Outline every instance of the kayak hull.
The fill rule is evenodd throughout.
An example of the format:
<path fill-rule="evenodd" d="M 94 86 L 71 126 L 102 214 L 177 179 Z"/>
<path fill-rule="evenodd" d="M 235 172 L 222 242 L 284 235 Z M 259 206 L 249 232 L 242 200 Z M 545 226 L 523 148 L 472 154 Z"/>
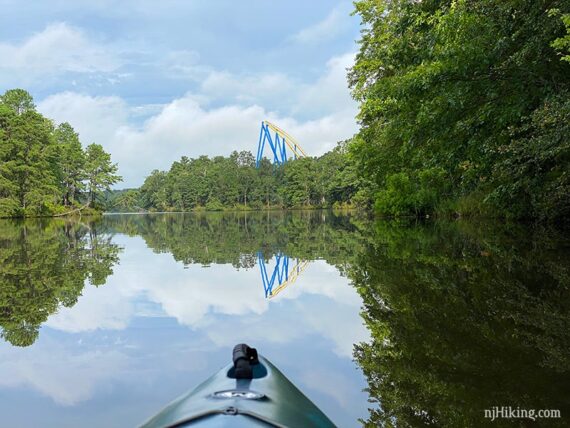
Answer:
<path fill-rule="evenodd" d="M 144 424 L 141 428 L 208 427 L 315 427 L 329 428 L 335 426 L 326 415 L 322 412 L 269 361 L 260 356 L 259 363 L 255 366 L 253 379 L 235 379 L 232 375 L 234 369 L 231 363 L 190 392 L 177 399 Z"/>

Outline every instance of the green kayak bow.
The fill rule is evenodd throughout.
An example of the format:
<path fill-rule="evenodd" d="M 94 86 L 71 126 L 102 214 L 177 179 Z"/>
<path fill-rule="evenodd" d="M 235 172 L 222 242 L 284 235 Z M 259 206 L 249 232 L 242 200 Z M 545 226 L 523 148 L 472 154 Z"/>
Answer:
<path fill-rule="evenodd" d="M 177 399 L 140 427 L 143 428 L 224 427 L 319 427 L 327 428 L 335 426 L 325 414 L 319 409 L 270 362 L 257 354 L 256 350 L 244 344 L 235 346 L 233 353 L 233 363 L 222 369 L 192 391 Z"/>

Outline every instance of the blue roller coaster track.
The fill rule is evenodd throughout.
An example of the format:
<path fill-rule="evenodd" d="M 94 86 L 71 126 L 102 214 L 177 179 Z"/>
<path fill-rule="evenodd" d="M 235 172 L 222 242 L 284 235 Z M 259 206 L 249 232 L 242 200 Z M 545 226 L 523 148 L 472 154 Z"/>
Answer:
<path fill-rule="evenodd" d="M 272 298 L 297 280 L 309 263 L 308 261 L 297 259 L 291 269 L 289 268 L 290 264 L 290 257 L 282 253 L 275 254 L 275 265 L 271 276 L 268 275 L 267 268 L 262 252 L 260 250 L 257 254 L 258 258 L 258 264 L 260 269 L 262 281 L 266 298 Z"/>
<path fill-rule="evenodd" d="M 267 143 L 273 155 L 273 164 L 282 165 L 287 162 L 288 158 L 287 149 L 291 150 L 291 156 L 295 159 L 307 156 L 305 152 L 294 138 L 277 126 L 265 120 L 261 124 L 259 140 L 256 161 L 256 167 L 259 167 Z"/>

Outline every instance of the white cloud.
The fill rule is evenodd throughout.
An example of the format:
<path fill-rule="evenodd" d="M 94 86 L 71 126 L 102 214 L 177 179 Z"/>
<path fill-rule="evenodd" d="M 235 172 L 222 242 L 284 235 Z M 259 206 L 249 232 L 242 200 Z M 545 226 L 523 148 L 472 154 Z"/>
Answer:
<path fill-rule="evenodd" d="M 74 72 L 109 72 L 115 70 L 119 65 L 118 60 L 104 47 L 90 41 L 81 30 L 64 23 L 49 24 L 42 32 L 35 34 L 20 44 L 0 43 L 0 57 L 7 59 L 0 63 L 0 69 L 13 71 L 18 70 L 28 74 L 28 76 L 42 76 L 49 73 Z"/>
<path fill-rule="evenodd" d="M 121 149 L 115 146 L 115 135 L 122 127 L 128 125 L 129 111 L 128 106 L 121 98 L 114 96 L 102 96 L 94 97 L 74 92 L 63 92 L 48 97 L 38 104 L 38 109 L 48 117 L 59 123 L 68 122 L 78 131 L 84 144 L 96 143 L 102 145 L 114 155 L 115 149 Z"/>
<path fill-rule="evenodd" d="M 277 124 L 282 128 L 286 129 L 299 143 L 309 156 L 319 156 L 334 148 L 337 142 L 350 138 L 354 135 L 357 130 L 356 124 L 352 112 L 343 111 L 325 116 L 319 119 L 302 122 L 297 121 L 291 118 L 280 118 L 277 116 L 269 115 L 269 120 Z"/>
<path fill-rule="evenodd" d="M 148 117 L 160 113 L 165 106 L 165 104 L 154 103 L 156 104 L 145 104 L 137 106 L 131 107 L 130 112 L 131 116 L 136 117 Z"/>
<path fill-rule="evenodd" d="M 343 358 L 351 358 L 353 343 L 368 340 L 369 336 L 358 312 L 363 302 L 357 292 L 337 270 L 323 261 L 313 261 L 295 283 L 270 300 L 265 298 L 258 268 L 237 271 L 230 265 L 218 265 L 207 269 L 195 264 L 186 268 L 169 254 L 155 254 L 148 249 L 142 239 L 117 236 L 117 241 L 125 250 L 121 257 L 121 263 L 103 287 L 87 289 L 73 308 L 63 308 L 49 318 L 45 325 L 63 331 L 74 333 L 99 329 L 124 329 L 135 316 L 168 316 L 176 319 L 178 323 L 199 331 L 218 347 L 230 347 L 238 341 L 257 343 L 262 342 L 289 343 L 311 334 L 328 339 L 335 354 Z M 159 308 L 155 313 L 148 313 L 151 307 Z M 319 310 L 315 311 L 315 297 Z M 267 269 L 272 272 L 273 264 Z"/>
<path fill-rule="evenodd" d="M 180 78 L 185 78 L 198 81 L 201 80 L 211 72 L 210 68 L 204 65 L 199 63 L 200 59 L 200 55 L 197 51 L 184 50 L 179 51 L 170 51 L 161 61 L 164 68 L 171 77 Z"/>
<path fill-rule="evenodd" d="M 353 118 L 356 114 L 357 103 L 352 99 L 348 88 L 347 75 L 347 69 L 354 64 L 355 57 L 355 53 L 348 53 L 343 55 L 334 57 L 329 60 L 326 65 L 326 72 L 314 83 L 305 88 L 301 92 L 298 100 L 296 104 L 295 113 L 308 112 L 315 114 L 322 114 L 326 112 L 341 111 L 345 112 Z"/>
<path fill-rule="evenodd" d="M 36 344 L 33 348 L 0 348 L 0 387 L 14 387 L 29 386 L 52 399 L 60 405 L 71 406 L 91 398 L 98 386 L 115 377 L 128 367 L 128 361 L 127 356 L 117 351 L 92 351 L 80 353 L 69 354 L 69 350 L 52 341 L 46 341 Z"/>
<path fill-rule="evenodd" d="M 348 14 L 344 13 L 337 7 L 330 12 L 323 20 L 315 24 L 300 31 L 291 37 L 293 41 L 304 44 L 314 44 L 333 39 L 336 37 L 348 28 Z"/>
<path fill-rule="evenodd" d="M 140 127 L 133 126 L 128 120 L 129 108 L 119 97 L 92 97 L 81 94 L 66 92 L 51 96 L 38 104 L 38 109 L 47 116 L 58 122 L 68 121 L 78 131 L 84 143 L 97 142 L 111 153 L 113 161 L 119 163 L 119 172 L 125 179 L 122 185 L 129 187 L 141 185 L 144 177 L 154 169 L 168 169 L 172 162 L 184 155 L 195 157 L 202 155 L 227 155 L 233 150 L 254 150 L 259 123 L 266 115 L 263 109 L 257 106 L 243 107 L 231 106 L 208 110 L 202 107 L 191 94 L 175 100 L 162 107 L 159 113 L 152 116 Z"/>
<path fill-rule="evenodd" d="M 79 133 L 81 140 L 86 144 L 93 142 L 100 144 L 111 153 L 113 161 L 119 163 L 119 173 L 125 178 L 121 186 L 134 187 L 141 185 L 144 178 L 154 169 L 168 169 L 172 162 L 183 156 L 196 157 L 203 155 L 227 155 L 234 150 L 248 150 L 255 152 L 261 119 L 268 119 L 281 126 L 294 136 L 309 155 L 317 156 L 334 147 L 338 141 L 352 137 L 357 129 L 355 119 L 356 105 L 349 95 L 344 76 L 345 68 L 352 62 L 353 54 L 347 54 L 330 60 L 322 77 L 312 85 L 295 85 L 283 74 L 270 74 L 240 78 L 227 73 L 211 73 L 202 86 L 202 92 L 198 94 L 190 93 L 163 105 L 139 106 L 131 108 L 119 96 L 95 97 L 74 92 L 65 92 L 52 95 L 39 103 L 38 108 L 42 113 L 58 122 L 68 121 Z M 313 113 L 314 119 L 300 120 L 290 115 L 273 112 L 260 106 L 259 102 L 263 102 L 263 94 L 274 95 L 281 90 L 281 99 L 288 98 L 293 110 L 300 112 Z M 236 98 L 244 101 L 220 107 L 207 107 L 207 100 L 215 96 Z M 133 125 L 132 119 L 140 116 L 139 111 L 150 113 L 150 117 L 140 126 Z"/>
<path fill-rule="evenodd" d="M 354 64 L 355 56 L 353 52 L 331 58 L 326 64 L 323 73 L 314 83 L 304 83 L 295 81 L 285 74 L 281 73 L 264 73 L 237 75 L 226 72 L 211 71 L 203 81 L 200 88 L 202 100 L 220 100 L 234 102 L 240 105 L 274 105 L 279 107 L 281 112 L 290 112 L 296 116 L 317 118 L 337 112 L 346 112 L 351 119 L 356 115 L 356 103 L 351 97 L 347 81 L 347 69 Z"/>
<path fill-rule="evenodd" d="M 234 150 L 253 150 L 260 120 L 265 116 L 263 109 L 257 106 L 246 107 L 230 106 L 207 110 L 197 103 L 192 96 L 186 96 L 170 103 L 157 115 L 150 118 L 141 129 L 130 127 L 124 127 L 116 132 L 114 153 L 127 179 L 134 181 L 147 174 L 153 169 L 168 169 L 173 161 L 184 155 L 195 157 L 202 155 L 227 155 Z"/>
<path fill-rule="evenodd" d="M 336 403 L 340 405 L 344 409 L 348 409 L 353 401 L 353 397 L 347 396 L 346 390 L 357 390 L 357 385 L 355 385 L 354 378 L 346 376 L 346 374 L 323 369 L 322 367 L 313 367 L 302 373 L 301 378 L 305 386 L 317 391 L 334 399 Z"/>
<path fill-rule="evenodd" d="M 106 286 L 96 287 L 87 285 L 84 289 L 80 298 L 73 308 L 61 307 L 58 312 L 51 316 L 45 325 L 60 330 L 73 333 L 101 329 L 119 330 L 127 327 L 129 319 L 135 309 L 130 301 L 124 301 L 116 298 L 116 291 L 111 287 Z"/>
<path fill-rule="evenodd" d="M 112 98 L 94 98 L 78 94 L 54 95 L 38 105 L 41 111 L 58 122 L 67 121 L 73 125 L 85 143 L 95 142 L 100 143 L 112 154 L 113 161 L 119 163 L 119 172 L 125 179 L 122 185 L 128 187 L 141 186 L 143 178 L 154 169 L 168 169 L 172 162 L 184 155 L 195 157 L 202 155 L 227 155 L 234 150 L 256 150 L 260 121 L 267 118 L 287 129 L 302 145 L 309 155 L 319 155 L 334 147 L 337 141 L 353 136 L 357 128 L 352 114 L 338 113 L 329 115 L 316 120 L 301 122 L 291 118 L 268 112 L 256 105 L 247 107 L 231 106 L 206 110 L 189 97 L 176 100 L 164 107 L 160 113 L 147 120 L 141 129 L 119 120 L 128 115 L 127 109 L 119 100 Z"/>
<path fill-rule="evenodd" d="M 241 102 L 256 103 L 263 101 L 278 100 L 281 105 L 285 104 L 290 105 L 292 96 L 296 95 L 299 87 L 284 74 L 280 73 L 252 74 L 239 76 L 227 72 L 212 71 L 201 84 L 201 90 L 205 97 L 213 98 L 230 99 Z"/>

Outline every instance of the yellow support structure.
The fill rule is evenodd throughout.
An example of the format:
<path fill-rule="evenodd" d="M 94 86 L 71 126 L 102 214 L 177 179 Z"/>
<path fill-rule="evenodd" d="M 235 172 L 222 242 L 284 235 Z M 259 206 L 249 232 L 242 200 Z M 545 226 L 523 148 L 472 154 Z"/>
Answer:
<path fill-rule="evenodd" d="M 268 297 L 271 299 L 283 290 L 290 285 L 294 283 L 307 267 L 309 263 L 308 261 L 299 261 L 292 269 L 289 275 L 289 279 L 281 284 L 274 290 L 272 290 Z"/>
<path fill-rule="evenodd" d="M 303 157 L 307 157 L 306 153 L 301 147 L 297 141 L 289 134 L 279 127 L 272 123 L 264 119 L 263 123 L 278 134 L 283 138 L 285 142 L 290 149 L 297 158 Z"/>

